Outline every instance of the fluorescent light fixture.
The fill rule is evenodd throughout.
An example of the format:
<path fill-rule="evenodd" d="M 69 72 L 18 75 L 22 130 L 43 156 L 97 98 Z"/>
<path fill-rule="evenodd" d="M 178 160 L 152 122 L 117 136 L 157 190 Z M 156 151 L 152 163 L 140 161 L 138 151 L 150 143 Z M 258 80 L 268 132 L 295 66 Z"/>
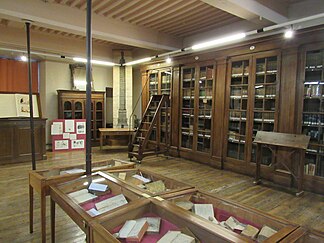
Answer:
<path fill-rule="evenodd" d="M 171 63 L 172 61 L 172 60 L 169 56 L 166 60 L 166 63 Z"/>
<path fill-rule="evenodd" d="M 20 56 L 20 60 L 26 62 L 27 62 L 28 59 L 27 58 L 25 55 L 21 55 L 23 56 Z"/>
<path fill-rule="evenodd" d="M 152 60 L 152 58 L 150 57 L 146 57 L 148 58 L 145 58 L 129 62 L 125 63 L 125 65 L 133 65 L 145 62 Z"/>
<path fill-rule="evenodd" d="M 244 33 L 238 33 L 240 34 L 236 34 L 221 38 L 206 42 L 194 45 L 191 48 L 194 50 L 202 49 L 204 48 L 217 46 L 225 43 L 233 41 L 242 39 L 246 37 L 246 34 Z"/>
<path fill-rule="evenodd" d="M 286 39 L 292 38 L 294 34 L 294 31 L 291 29 L 289 29 L 285 31 L 284 36 Z"/>
<path fill-rule="evenodd" d="M 95 60 L 94 61 L 92 58 L 91 63 L 95 64 L 109 66 L 113 66 L 117 64 L 114 63 L 105 61 Z M 73 60 L 77 62 L 87 63 L 87 59 L 78 57 L 73 57 Z"/>

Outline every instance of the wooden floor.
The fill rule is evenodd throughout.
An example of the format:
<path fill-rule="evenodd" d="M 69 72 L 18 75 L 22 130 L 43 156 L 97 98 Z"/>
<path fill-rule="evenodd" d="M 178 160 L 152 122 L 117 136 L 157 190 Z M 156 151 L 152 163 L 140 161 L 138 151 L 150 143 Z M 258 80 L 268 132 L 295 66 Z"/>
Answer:
<path fill-rule="evenodd" d="M 219 170 L 194 162 L 178 158 L 167 158 L 163 156 L 154 156 L 143 159 L 141 167 L 163 174 L 168 177 L 176 179 L 190 184 L 200 189 L 238 202 L 261 210 L 277 216 L 308 227 L 317 230 L 324 231 L 324 196 L 306 192 L 304 196 L 299 198 L 288 192 L 268 183 L 262 186 L 254 186 L 252 183 L 253 179 L 250 177 L 226 171 Z M 34 233 L 29 235 L 28 200 L 28 172 L 31 168 L 30 163 L 22 163 L 20 164 L 0 166 L 0 192 L 1 196 L 0 203 L 1 212 L 0 219 L 0 242 L 40 242 L 40 222 L 39 197 L 35 193 L 35 205 L 34 216 L 35 220 Z M 81 230 L 65 214 L 59 207 L 57 207 L 56 226 L 56 236 L 57 242 L 84 242 L 85 236 Z M 54 153 L 48 152 L 48 160 L 37 162 L 37 169 L 42 169 L 79 163 L 84 161 L 84 152 Z M 94 147 L 92 159 L 94 161 L 102 159 L 111 158 L 127 159 L 127 154 L 124 152 L 115 152 L 108 150 L 100 151 Z M 50 243 L 49 206 L 49 199 L 47 199 L 47 239 Z"/>

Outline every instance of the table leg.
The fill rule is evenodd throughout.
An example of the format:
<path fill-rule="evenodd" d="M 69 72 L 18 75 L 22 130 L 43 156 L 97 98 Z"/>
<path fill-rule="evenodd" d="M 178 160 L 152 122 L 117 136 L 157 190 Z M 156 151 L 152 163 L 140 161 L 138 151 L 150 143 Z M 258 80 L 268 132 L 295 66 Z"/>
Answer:
<path fill-rule="evenodd" d="M 33 199 L 33 188 L 30 184 L 29 186 L 29 217 L 30 229 L 30 233 L 33 233 L 33 207 L 34 203 L 32 202 L 34 202 Z"/>
<path fill-rule="evenodd" d="M 51 199 L 51 242 L 54 243 L 55 241 L 55 201 Z"/>
<path fill-rule="evenodd" d="M 296 196 L 301 196 L 303 193 L 303 183 L 304 167 L 305 151 L 305 150 L 300 149 L 300 161 L 298 169 L 298 176 L 297 187 L 297 191 Z"/>
<path fill-rule="evenodd" d="M 103 142 L 103 135 L 104 134 L 100 133 L 100 150 L 102 150 Z"/>
<path fill-rule="evenodd" d="M 45 191 L 43 188 L 41 191 L 41 202 L 40 206 L 41 216 L 41 226 L 42 242 L 45 243 L 46 241 L 46 196 Z"/>
<path fill-rule="evenodd" d="M 260 172 L 261 156 L 261 144 L 257 144 L 256 157 L 256 168 L 255 179 L 254 184 L 259 184 L 261 183 L 260 176 Z"/>

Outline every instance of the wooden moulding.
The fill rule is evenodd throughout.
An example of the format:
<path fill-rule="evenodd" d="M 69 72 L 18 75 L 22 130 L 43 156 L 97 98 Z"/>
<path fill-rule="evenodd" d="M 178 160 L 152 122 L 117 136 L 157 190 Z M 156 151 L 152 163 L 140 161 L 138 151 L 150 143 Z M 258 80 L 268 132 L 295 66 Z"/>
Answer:
<path fill-rule="evenodd" d="M 324 233 L 322 232 L 317 231 L 313 230 L 309 230 L 301 227 L 296 230 L 281 241 L 279 242 L 286 243 L 317 243 L 324 242 Z"/>
<path fill-rule="evenodd" d="M 114 195 L 123 194 L 129 203 L 133 201 L 140 200 L 142 197 L 140 192 L 133 189 L 132 191 L 128 189 L 123 187 L 119 184 L 114 181 L 109 180 L 103 177 L 103 173 L 98 172 L 90 176 L 84 176 L 75 180 L 74 180 L 59 184 L 50 186 L 50 192 L 51 200 L 58 204 L 67 215 L 88 235 L 89 233 L 89 227 L 90 222 L 94 220 L 102 217 L 128 205 L 124 205 L 120 207 L 96 216 L 92 216 L 86 212 L 86 209 L 84 208 L 71 198 L 68 194 L 82 189 L 86 189 L 90 183 L 94 181 L 98 183 L 107 185 L 110 190 L 102 194 L 103 195 L 111 192 Z M 51 220 L 55 217 L 52 213 Z M 55 232 L 55 226 L 53 232 L 51 233 Z M 95 201 L 89 201 L 90 203 Z"/>
<path fill-rule="evenodd" d="M 60 174 L 60 172 L 73 169 L 85 169 L 85 163 L 72 166 L 68 166 L 58 167 L 52 169 L 44 170 L 37 170 L 29 172 L 29 183 L 36 191 L 40 193 L 40 190 L 46 190 L 46 195 L 49 195 L 49 190 L 48 192 L 49 185 L 56 184 L 75 179 L 85 174 L 85 172 L 70 174 Z M 109 160 L 104 160 L 92 163 L 92 172 L 96 172 L 102 170 L 115 170 L 126 169 L 135 167 L 135 163 L 116 159 L 111 159 Z M 120 162 L 120 165 L 115 165 L 116 161 Z M 38 188 L 42 187 L 42 189 Z"/>
<path fill-rule="evenodd" d="M 147 194 L 151 196 L 155 196 L 168 194 L 171 193 L 186 190 L 194 187 L 187 184 L 152 172 L 144 169 L 123 169 L 121 170 L 113 170 L 115 171 L 105 173 L 107 179 L 114 179 L 118 181 L 118 183 L 119 183 L 127 188 L 133 188 L 137 190 L 141 191 L 142 194 Z M 133 175 L 137 175 L 136 174 L 140 175 L 151 180 L 151 182 L 162 180 L 165 185 L 166 189 L 166 191 L 158 193 L 153 193 L 148 191 L 148 190 L 141 188 L 137 185 L 133 183 L 132 183 L 131 179 Z M 126 173 L 126 180 L 122 180 L 122 179 L 118 177 L 120 173 Z"/>
<path fill-rule="evenodd" d="M 277 242 L 283 239 L 292 233 L 300 227 L 295 224 L 290 222 L 249 207 L 241 205 L 230 200 L 220 198 L 211 194 L 192 189 L 185 191 L 161 196 L 164 200 L 161 202 L 167 204 L 172 203 L 174 207 L 178 207 L 182 211 L 193 215 L 195 214 L 191 212 L 176 206 L 175 201 L 190 201 L 194 203 L 202 203 L 213 204 L 214 209 L 216 218 L 222 216 L 233 216 L 241 222 L 246 221 L 242 223 L 252 223 L 257 226 L 261 227 L 266 225 L 278 231 L 278 232 L 263 242 Z M 233 232 L 229 232 L 234 235 L 240 235 Z M 201 219 L 207 222 L 209 220 Z M 223 219 L 217 218 L 221 221 Z"/>
<path fill-rule="evenodd" d="M 90 227 L 90 242 L 100 243 L 111 242 L 120 242 L 119 240 L 114 238 L 111 234 L 116 227 L 123 225 L 128 220 L 137 219 L 149 214 L 159 217 L 163 220 L 166 220 L 180 229 L 187 228 L 201 241 L 205 243 L 224 242 L 254 242 L 240 235 L 235 234 L 225 229 L 220 226 L 204 220 L 167 202 L 161 202 L 153 198 L 144 200 L 137 201 L 123 208 L 97 220 L 91 222 Z M 163 235 L 158 236 L 162 237 Z"/>

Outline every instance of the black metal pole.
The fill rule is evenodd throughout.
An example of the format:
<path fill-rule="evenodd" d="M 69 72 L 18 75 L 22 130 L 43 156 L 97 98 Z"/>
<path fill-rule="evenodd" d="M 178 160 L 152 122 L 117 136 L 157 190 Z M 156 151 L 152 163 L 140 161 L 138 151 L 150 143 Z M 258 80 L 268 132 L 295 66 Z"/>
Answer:
<path fill-rule="evenodd" d="M 27 39 L 27 47 L 28 65 L 28 69 L 29 89 L 29 99 L 30 113 L 30 117 L 31 145 L 32 166 L 32 170 L 36 170 L 35 151 L 35 142 L 34 127 L 33 108 L 32 89 L 32 73 L 31 66 L 30 47 L 30 24 L 29 22 L 25 22 L 26 27 Z"/>
<path fill-rule="evenodd" d="M 86 52 L 87 56 L 86 73 L 86 83 L 87 81 L 86 89 L 86 174 L 89 175 L 91 174 L 91 75 L 91 67 L 92 51 L 92 47 L 91 18 L 91 14 L 92 0 L 87 0 L 87 8 L 86 29 Z"/>

